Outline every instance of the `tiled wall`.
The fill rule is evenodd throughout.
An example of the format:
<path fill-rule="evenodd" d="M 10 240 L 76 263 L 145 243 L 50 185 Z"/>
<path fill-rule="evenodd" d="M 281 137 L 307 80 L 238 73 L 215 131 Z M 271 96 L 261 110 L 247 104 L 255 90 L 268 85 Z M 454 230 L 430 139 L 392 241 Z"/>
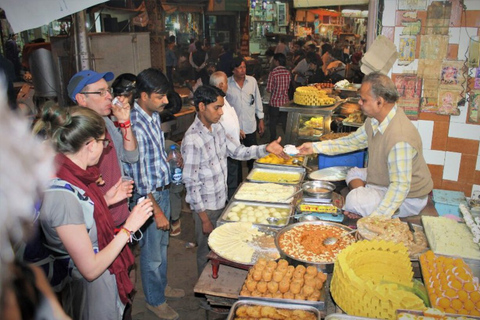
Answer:
<path fill-rule="evenodd" d="M 419 120 L 413 122 L 417 127 L 422 138 L 425 157 L 431 172 L 434 183 L 434 188 L 439 189 L 462 191 L 469 197 L 474 190 L 480 190 L 480 125 L 466 124 L 467 106 L 460 107 L 461 112 L 459 116 L 450 116 L 427 113 L 420 113 Z M 452 0 L 452 10 L 450 20 L 448 59 L 457 60 L 464 60 L 469 44 L 469 39 L 468 35 L 473 36 L 480 35 L 480 0 L 463 0 L 467 10 L 461 9 L 460 0 Z M 398 5 L 397 0 L 385 0 L 385 5 L 382 34 L 391 39 L 398 48 L 400 35 L 403 28 L 400 21 L 403 11 L 397 11 Z M 395 64 L 392 69 L 392 73 L 416 72 L 417 68 L 419 52 L 419 46 L 417 46 L 416 61 L 405 67 Z M 426 11 L 419 11 L 418 16 L 424 25 L 426 18 Z M 433 1 L 427 0 L 427 6 Z"/>

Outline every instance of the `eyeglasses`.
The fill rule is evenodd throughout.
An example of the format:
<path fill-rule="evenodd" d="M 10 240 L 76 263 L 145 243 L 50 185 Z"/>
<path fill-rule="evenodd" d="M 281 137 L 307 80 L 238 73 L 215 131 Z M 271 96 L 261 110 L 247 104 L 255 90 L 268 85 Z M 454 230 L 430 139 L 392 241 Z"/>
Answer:
<path fill-rule="evenodd" d="M 100 138 L 92 140 L 91 140 L 85 144 L 87 145 L 93 141 L 97 141 L 97 142 L 101 141 L 103 143 L 103 147 L 106 148 L 109 146 L 110 142 L 110 140 L 106 138 Z"/>
<path fill-rule="evenodd" d="M 101 97 L 105 97 L 107 94 L 108 93 L 113 94 L 113 90 L 112 88 L 109 88 L 105 89 L 99 89 L 98 91 L 86 92 L 88 91 L 80 92 L 82 94 L 97 94 L 101 96 Z"/>

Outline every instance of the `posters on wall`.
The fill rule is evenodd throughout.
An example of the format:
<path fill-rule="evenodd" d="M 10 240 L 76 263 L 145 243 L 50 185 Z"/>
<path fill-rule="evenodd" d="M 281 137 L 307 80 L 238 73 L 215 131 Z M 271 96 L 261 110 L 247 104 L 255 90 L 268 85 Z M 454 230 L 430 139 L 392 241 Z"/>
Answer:
<path fill-rule="evenodd" d="M 437 35 L 448 35 L 449 27 L 451 12 L 451 2 L 446 2 L 434 1 L 428 6 L 427 13 L 426 30 L 426 34 Z"/>
<path fill-rule="evenodd" d="M 403 109 L 408 118 L 412 120 L 417 120 L 419 112 L 420 100 L 422 89 L 422 79 L 417 77 L 417 75 L 413 74 L 393 74 L 392 77 L 400 96 L 399 100 L 397 102 L 397 106 Z"/>
<path fill-rule="evenodd" d="M 445 59 L 447 55 L 448 45 L 448 35 L 421 35 L 420 38 L 421 47 L 420 48 L 420 59 L 441 60 Z"/>
<path fill-rule="evenodd" d="M 480 104 L 480 68 L 475 68 L 475 77 L 473 83 L 473 89 L 469 93 L 469 105 L 468 109 L 467 122 L 473 124 L 480 124 L 480 116 L 479 112 Z"/>
<path fill-rule="evenodd" d="M 398 10 L 425 10 L 427 5 L 427 1 L 425 0 L 399 0 L 398 3 Z"/>
<path fill-rule="evenodd" d="M 464 96 L 464 91 L 462 88 L 466 83 L 463 61 L 444 61 L 441 68 L 440 83 L 438 93 L 439 108 L 437 113 L 449 115 L 459 115 L 458 103 Z"/>
<path fill-rule="evenodd" d="M 442 65 L 442 61 L 437 60 L 433 60 L 419 59 L 418 65 L 417 76 L 423 79 L 423 91 L 420 108 L 421 112 L 425 112 L 436 113 L 438 110 L 437 99 L 438 101 L 438 88 L 441 75 Z"/>
<path fill-rule="evenodd" d="M 399 49 L 398 65 L 403 66 L 409 65 L 411 63 L 415 60 L 416 44 L 416 39 L 418 39 L 414 36 L 400 36 Z"/>
<path fill-rule="evenodd" d="M 469 52 L 468 67 L 473 68 L 478 68 L 480 65 L 479 63 L 480 59 L 480 37 L 476 36 L 470 38 L 469 47 Z"/>

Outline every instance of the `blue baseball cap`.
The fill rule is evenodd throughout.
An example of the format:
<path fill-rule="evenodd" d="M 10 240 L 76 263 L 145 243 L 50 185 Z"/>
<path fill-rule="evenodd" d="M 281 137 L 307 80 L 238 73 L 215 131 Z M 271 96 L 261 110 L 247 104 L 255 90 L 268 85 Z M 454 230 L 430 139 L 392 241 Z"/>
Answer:
<path fill-rule="evenodd" d="M 76 99 L 75 98 L 76 94 L 80 93 L 84 87 L 88 85 L 96 82 L 103 78 L 107 81 L 112 81 L 115 75 L 111 72 L 99 73 L 95 71 L 89 70 L 82 70 L 74 75 L 70 80 L 67 87 L 68 95 L 72 100 L 72 101 L 76 103 Z"/>

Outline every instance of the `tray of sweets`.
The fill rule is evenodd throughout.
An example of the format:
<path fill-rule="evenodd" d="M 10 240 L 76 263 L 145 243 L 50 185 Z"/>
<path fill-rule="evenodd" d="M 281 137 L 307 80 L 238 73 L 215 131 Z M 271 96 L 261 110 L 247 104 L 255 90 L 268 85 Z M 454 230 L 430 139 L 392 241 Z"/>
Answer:
<path fill-rule="evenodd" d="M 294 311 L 299 315 L 301 315 L 301 319 L 310 320 L 321 320 L 321 315 L 318 309 L 307 305 L 291 305 L 283 303 L 278 303 L 266 301 L 245 300 L 241 300 L 234 303 L 230 310 L 227 320 L 256 318 L 252 317 L 260 313 L 262 319 L 272 319 L 287 320 L 294 317 L 290 314 Z"/>
<path fill-rule="evenodd" d="M 299 186 L 276 184 L 278 183 L 268 183 L 246 182 L 242 182 L 237 189 L 232 198 L 235 200 L 246 201 L 252 201 L 266 203 L 280 203 L 289 204 L 293 203 L 296 197 L 295 196 L 291 197 L 295 192 L 299 190 Z"/>
<path fill-rule="evenodd" d="M 261 203 L 257 202 L 231 200 L 217 221 L 217 226 L 224 225 L 222 224 L 238 221 L 248 221 L 254 224 L 274 228 L 281 228 L 289 224 L 292 218 L 294 207 L 288 204 Z M 279 218 L 278 222 L 274 223 L 269 223 L 266 219 L 269 217 Z"/>
<path fill-rule="evenodd" d="M 300 167 L 295 167 L 290 166 L 281 169 L 283 170 L 258 167 L 252 169 L 246 178 L 248 181 L 257 182 L 267 182 L 283 184 L 296 185 L 302 182 L 304 178 L 306 173 L 304 168 Z"/>

